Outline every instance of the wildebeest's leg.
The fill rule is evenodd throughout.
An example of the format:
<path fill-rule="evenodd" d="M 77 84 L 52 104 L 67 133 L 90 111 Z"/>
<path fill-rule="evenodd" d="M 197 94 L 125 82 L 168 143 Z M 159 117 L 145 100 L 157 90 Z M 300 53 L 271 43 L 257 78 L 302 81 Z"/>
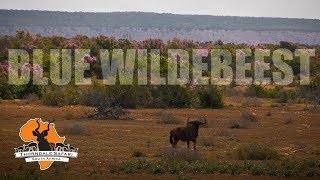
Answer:
<path fill-rule="evenodd" d="M 178 142 L 179 141 L 174 140 L 172 144 L 172 147 L 175 148 L 176 148 L 176 146 Z"/>
<path fill-rule="evenodd" d="M 189 142 L 188 140 L 187 143 L 188 149 L 190 149 Z"/>
<path fill-rule="evenodd" d="M 197 140 L 193 141 L 194 149 L 195 152 L 196 150 L 196 141 Z"/>

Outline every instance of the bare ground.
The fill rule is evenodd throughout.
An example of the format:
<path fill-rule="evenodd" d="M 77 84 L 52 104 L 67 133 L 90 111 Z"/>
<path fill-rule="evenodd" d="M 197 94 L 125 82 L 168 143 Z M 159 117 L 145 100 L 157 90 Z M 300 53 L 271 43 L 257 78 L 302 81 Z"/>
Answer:
<path fill-rule="evenodd" d="M 241 105 L 241 98 L 227 98 L 226 102 L 233 105 L 223 109 L 141 109 L 129 110 L 133 120 L 94 120 L 83 118 L 84 112 L 93 111 L 91 107 L 80 106 L 50 107 L 44 106 L 37 102 L 31 102 L 19 100 L 11 101 L 1 101 L 0 106 L 0 135 L 1 143 L 0 160 L 0 174 L 18 175 L 35 174 L 45 175 L 79 176 L 107 177 L 125 179 L 130 178 L 134 179 L 149 178 L 173 179 L 176 177 L 170 174 L 154 175 L 148 173 L 128 175 L 114 170 L 119 163 L 130 160 L 134 160 L 137 158 L 132 156 L 132 152 L 138 150 L 146 154 L 145 159 L 152 161 L 160 160 L 159 154 L 162 150 L 171 146 L 169 142 L 169 132 L 172 128 L 185 125 L 157 124 L 162 111 L 171 112 L 185 122 L 188 116 L 195 118 L 203 115 L 207 115 L 208 127 L 200 129 L 197 149 L 204 158 L 210 160 L 233 160 L 232 152 L 240 144 L 251 142 L 258 142 L 272 146 L 284 156 L 300 159 L 307 159 L 320 160 L 320 114 L 306 110 L 307 105 L 301 104 L 289 104 L 274 106 L 275 102 L 268 100 L 262 100 L 261 107 L 245 107 Z M 46 121 L 55 118 L 56 129 L 60 136 L 66 136 L 66 142 L 79 148 L 79 158 L 71 159 L 69 163 L 61 163 L 55 162 L 47 171 L 40 171 L 37 163 L 27 163 L 21 159 L 15 159 L 13 148 L 22 145 L 23 141 L 18 137 L 19 129 L 28 119 L 39 117 Z M 229 129 L 230 122 L 240 118 L 241 112 L 249 111 L 257 115 L 258 121 L 250 124 L 246 129 Z M 63 132 L 65 125 L 79 123 L 88 129 L 90 135 L 76 135 Z M 231 178 L 242 179 L 255 178 L 248 175 L 241 175 L 235 176 L 222 174 L 202 175 L 191 174 L 190 176 L 198 179 L 217 178 Z M 206 146 L 200 142 L 202 138 L 213 138 L 213 145 Z M 186 148 L 186 144 L 179 142 L 178 148 Z M 269 180 L 270 177 L 263 177 Z M 287 123 L 289 117 L 291 121 Z"/>

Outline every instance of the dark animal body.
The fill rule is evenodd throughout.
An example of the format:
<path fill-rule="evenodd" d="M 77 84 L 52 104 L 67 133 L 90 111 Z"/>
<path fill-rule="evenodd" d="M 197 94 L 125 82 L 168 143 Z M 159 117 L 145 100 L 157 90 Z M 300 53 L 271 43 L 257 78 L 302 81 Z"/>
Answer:
<path fill-rule="evenodd" d="M 69 148 L 70 144 L 58 143 L 56 143 L 55 146 L 55 150 L 58 151 L 65 151 L 66 149 L 66 152 Z"/>
<path fill-rule="evenodd" d="M 33 131 L 33 135 L 37 137 L 38 145 L 39 152 L 40 151 L 50 151 L 52 150 L 52 146 L 51 143 L 49 143 L 45 137 L 48 135 L 48 131 L 50 130 L 50 124 L 54 121 L 49 122 L 48 125 L 47 130 L 45 130 L 42 132 L 41 133 L 38 131 L 40 127 L 39 121 L 37 120 L 38 127 Z"/>
<path fill-rule="evenodd" d="M 25 150 L 30 151 L 37 151 L 38 149 L 38 144 L 36 142 L 33 142 L 29 143 L 29 144 L 25 146 Z"/>
<path fill-rule="evenodd" d="M 73 146 L 69 146 L 69 151 L 74 152 L 78 152 L 78 148 L 76 148 Z"/>
<path fill-rule="evenodd" d="M 19 146 L 18 148 L 14 148 L 15 150 L 15 152 L 23 152 L 24 150 L 24 146 Z"/>
<path fill-rule="evenodd" d="M 196 140 L 198 136 L 199 126 L 206 123 L 206 119 L 204 118 L 205 121 L 203 122 L 197 120 L 195 121 L 188 122 L 186 126 L 184 127 L 178 127 L 170 131 L 170 142 L 174 148 L 175 148 L 178 142 L 180 141 L 187 142 L 188 149 L 190 149 L 189 142 L 192 141 L 194 145 L 194 150 L 196 150 Z"/>

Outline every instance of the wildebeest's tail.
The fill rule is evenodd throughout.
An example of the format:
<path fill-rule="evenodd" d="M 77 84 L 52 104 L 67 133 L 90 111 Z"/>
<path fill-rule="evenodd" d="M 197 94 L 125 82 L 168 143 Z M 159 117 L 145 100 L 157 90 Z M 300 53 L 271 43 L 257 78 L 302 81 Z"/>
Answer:
<path fill-rule="evenodd" d="M 173 141 L 173 137 L 170 133 L 170 143 L 173 144 L 174 140 Z"/>

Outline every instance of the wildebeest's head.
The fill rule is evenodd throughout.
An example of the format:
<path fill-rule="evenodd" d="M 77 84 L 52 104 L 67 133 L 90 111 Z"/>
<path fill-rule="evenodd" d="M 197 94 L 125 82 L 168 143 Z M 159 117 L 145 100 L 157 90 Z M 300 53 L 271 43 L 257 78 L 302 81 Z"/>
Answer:
<path fill-rule="evenodd" d="M 206 118 L 204 117 L 201 119 L 204 121 L 197 120 L 193 121 L 189 121 L 189 119 L 188 117 L 187 124 L 187 125 L 191 124 L 196 127 L 200 127 L 199 126 L 207 123 Z"/>

